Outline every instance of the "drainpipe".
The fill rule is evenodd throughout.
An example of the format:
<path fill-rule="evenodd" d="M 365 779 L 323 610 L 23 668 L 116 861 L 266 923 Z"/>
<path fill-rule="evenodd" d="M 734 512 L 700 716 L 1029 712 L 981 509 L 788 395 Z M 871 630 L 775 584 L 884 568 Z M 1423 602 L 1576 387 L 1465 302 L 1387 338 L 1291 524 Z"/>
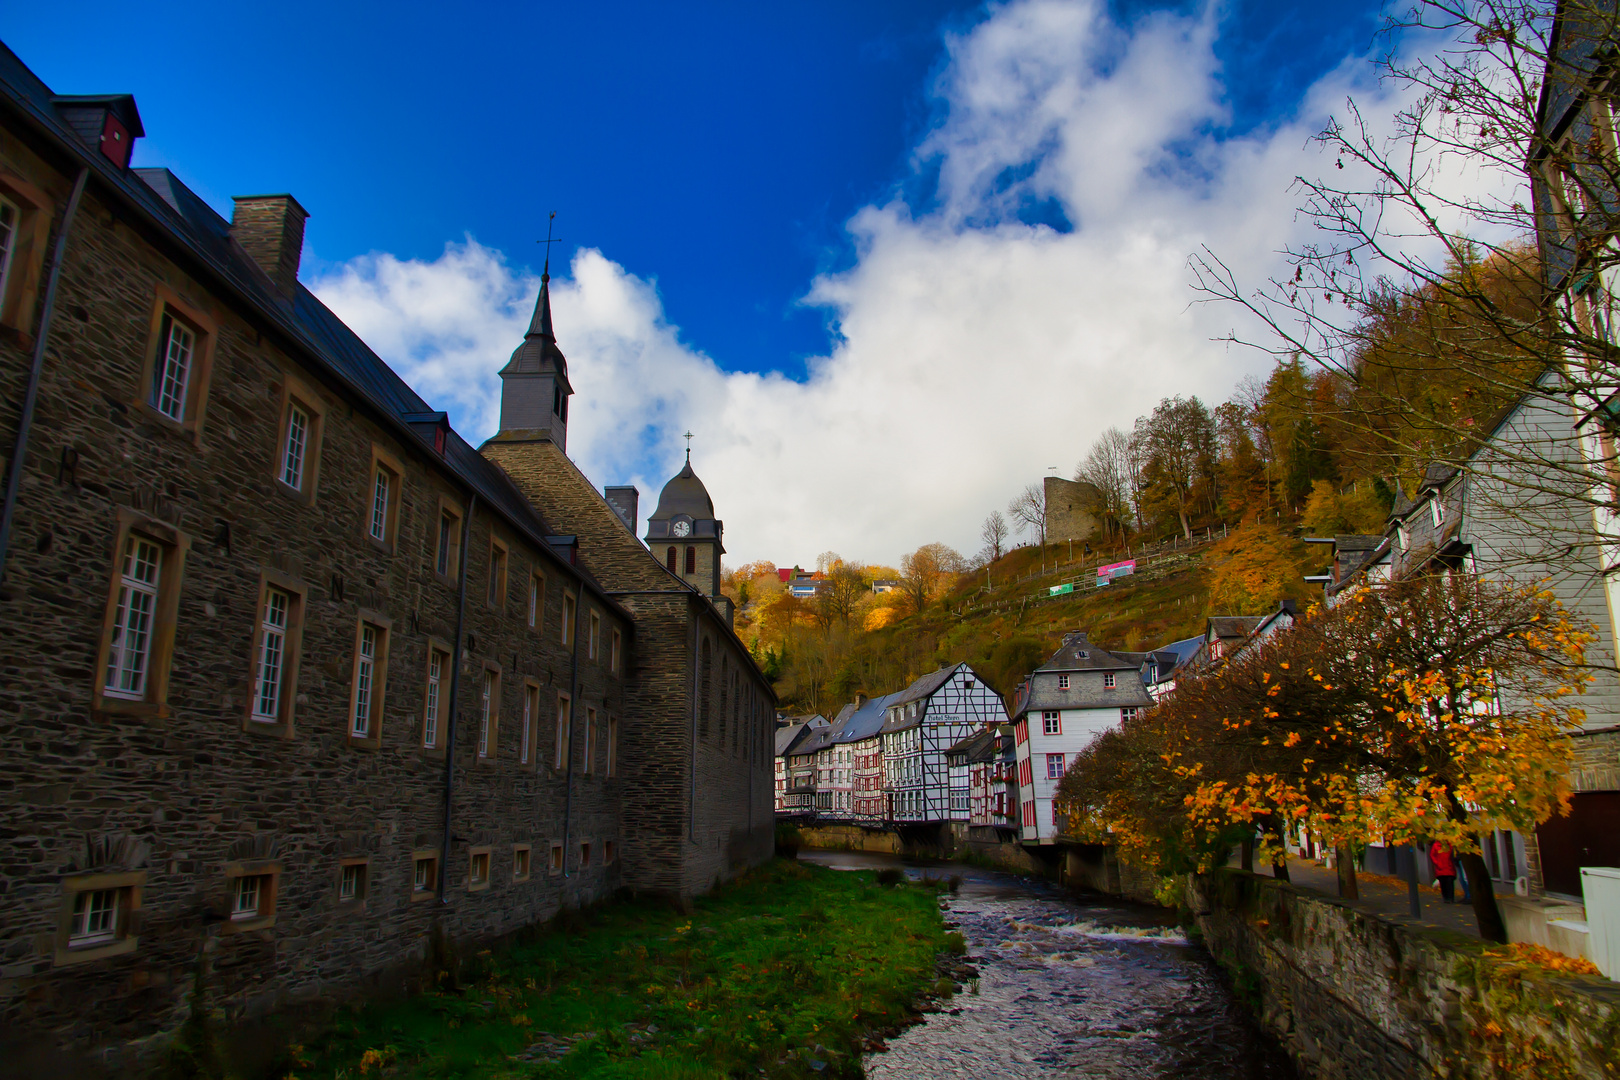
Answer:
<path fill-rule="evenodd" d="M 439 870 L 439 903 L 448 904 L 447 892 L 452 841 L 452 819 L 455 765 L 454 760 L 456 731 L 459 712 L 459 685 L 463 658 L 467 580 L 467 565 L 473 515 L 476 509 L 477 493 L 470 492 L 466 514 L 464 518 L 459 556 L 458 603 L 452 662 L 449 715 L 446 727 L 443 829 Z"/>
<path fill-rule="evenodd" d="M 89 167 L 81 167 L 75 180 L 53 248 L 51 270 L 47 280 L 26 390 L 13 450 L 10 460 L 3 505 L 0 509 L 0 580 L 3 580 L 20 481 L 41 379 L 48 334 L 54 309 L 55 296 L 65 252 L 66 241 L 87 181 Z"/>
<path fill-rule="evenodd" d="M 565 879 L 571 876 L 568 869 L 569 861 L 571 829 L 571 808 L 573 788 L 576 733 L 578 729 L 579 703 L 579 670 L 578 659 L 581 623 L 584 607 L 585 588 L 583 575 L 575 567 L 576 592 L 574 624 L 572 638 L 569 710 L 569 730 L 566 750 L 567 758 L 565 779 L 565 806 L 563 836 L 563 863 L 562 872 Z M 575 551 L 577 557 L 577 537 Z"/>

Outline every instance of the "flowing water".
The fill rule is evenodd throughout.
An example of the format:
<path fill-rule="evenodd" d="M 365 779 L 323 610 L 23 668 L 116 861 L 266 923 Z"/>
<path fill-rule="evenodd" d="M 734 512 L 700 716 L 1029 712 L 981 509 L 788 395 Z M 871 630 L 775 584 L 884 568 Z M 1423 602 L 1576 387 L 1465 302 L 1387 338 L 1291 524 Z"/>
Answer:
<path fill-rule="evenodd" d="M 871 853 L 803 851 L 799 858 L 837 869 L 901 868 L 912 877 L 961 875 L 959 894 L 945 894 L 946 920 L 965 935 L 978 978 L 921 1023 L 892 1038 L 886 1050 L 866 1055 L 865 1066 L 870 1078 L 1018 1078 L 1081 1077 L 1105 1080 L 1171 1077 L 1189 1080 L 1290 1080 L 1295 1075 L 1286 1058 L 1248 1017 L 1204 949 L 1188 941 L 1169 912 L 1102 897 L 1076 897 L 1043 882 L 951 864 L 934 864 Z"/>

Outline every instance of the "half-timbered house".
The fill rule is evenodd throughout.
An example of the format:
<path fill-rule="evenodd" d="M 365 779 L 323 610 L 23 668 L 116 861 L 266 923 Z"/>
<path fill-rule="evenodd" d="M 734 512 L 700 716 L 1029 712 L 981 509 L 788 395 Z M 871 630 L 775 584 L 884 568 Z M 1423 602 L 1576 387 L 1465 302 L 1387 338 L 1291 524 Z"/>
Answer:
<path fill-rule="evenodd" d="M 978 730 L 1007 719 L 1002 698 L 966 663 L 957 663 L 921 677 L 889 702 L 882 734 L 886 794 L 888 798 L 888 819 L 902 824 L 941 823 L 951 820 L 949 779 L 945 757 L 946 750 Z"/>

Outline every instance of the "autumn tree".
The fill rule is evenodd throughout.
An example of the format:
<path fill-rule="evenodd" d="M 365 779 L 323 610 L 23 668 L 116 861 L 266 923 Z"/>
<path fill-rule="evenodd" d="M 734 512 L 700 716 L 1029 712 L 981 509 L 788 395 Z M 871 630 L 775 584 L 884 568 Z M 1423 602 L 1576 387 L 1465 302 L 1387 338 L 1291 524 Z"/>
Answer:
<path fill-rule="evenodd" d="M 1381 82 L 1403 106 L 1392 118 L 1363 115 L 1353 100 L 1317 135 L 1322 168 L 1296 180 L 1314 236 L 1288 250 L 1288 270 L 1261 284 L 1241 282 L 1213 251 L 1196 255 L 1191 264 L 1206 297 L 1244 308 L 1263 330 L 1232 338 L 1332 377 L 1344 408 L 1320 432 L 1372 463 L 1360 475 L 1410 477 L 1434 459 L 1520 491 L 1503 497 L 1505 514 L 1525 492 L 1611 512 L 1620 510 L 1620 490 L 1607 479 L 1620 461 L 1604 409 L 1620 379 L 1613 338 L 1615 300 L 1608 287 L 1620 262 L 1620 165 L 1610 136 L 1611 68 L 1588 59 L 1620 52 L 1620 17 L 1606 0 L 1418 0 L 1410 14 L 1391 21 L 1391 34 L 1442 41 L 1440 47 L 1388 51 Z M 1555 415 L 1594 418 L 1528 439 L 1481 439 L 1488 419 L 1516 401 Z M 1577 545 L 1550 541 L 1546 559 L 1592 559 L 1591 546 L 1611 542 L 1594 530 Z M 1288 481 L 1302 497 L 1314 479 L 1341 479 L 1295 470 Z"/>
<path fill-rule="evenodd" d="M 1457 848 L 1471 885 L 1482 937 L 1505 940 L 1478 837 L 1495 828 L 1530 833 L 1568 800 L 1569 733 L 1585 716 L 1570 700 L 1590 681 L 1583 656 L 1593 634 L 1575 623 L 1549 593 L 1459 575 L 1416 578 L 1358 592 L 1330 610 L 1311 612 L 1291 629 L 1196 678 L 1181 680 L 1173 697 L 1144 717 L 1145 736 L 1117 751 L 1136 755 L 1112 773 L 1072 766 L 1059 795 L 1070 815 L 1141 845 L 1141 858 L 1156 863 L 1167 845 L 1211 863 L 1221 857 L 1235 830 L 1263 829 L 1270 854 L 1282 848 L 1280 826 L 1309 829 L 1339 848 L 1376 838 L 1396 845 L 1434 838 Z M 1082 791 L 1080 783 L 1124 785 L 1121 791 Z"/>
<path fill-rule="evenodd" d="M 1116 534 L 1123 537 L 1131 500 L 1131 438 L 1117 427 L 1110 427 L 1099 436 L 1076 471 L 1074 479 L 1093 485 L 1101 495 L 1107 536 L 1112 540 Z"/>
<path fill-rule="evenodd" d="M 1194 489 L 1202 481 L 1213 482 L 1216 450 L 1214 424 L 1209 412 L 1198 398 L 1184 399 L 1179 396 L 1163 400 L 1140 427 L 1145 434 L 1146 457 L 1143 472 L 1149 488 L 1157 486 L 1173 505 L 1183 536 L 1190 539 Z"/>
<path fill-rule="evenodd" d="M 1260 521 L 1247 523 L 1214 546 L 1206 557 L 1203 566 L 1209 582 L 1208 612 L 1212 615 L 1246 615 L 1261 614 L 1276 608 L 1278 601 L 1286 598 L 1303 599 L 1305 593 L 1298 556 L 1299 544 L 1286 532 L 1271 522 Z"/>
<path fill-rule="evenodd" d="M 949 577 L 964 570 L 965 562 L 960 554 L 943 543 L 935 542 L 921 546 L 915 551 L 903 557 L 901 565 L 901 579 L 902 587 L 914 612 L 921 613 L 937 594 Z"/>
<path fill-rule="evenodd" d="M 1046 542 L 1047 522 L 1047 509 L 1043 484 L 1032 483 L 1027 485 L 1023 491 L 1009 502 L 1008 514 L 1019 526 L 1021 531 L 1029 532 L 1036 536 L 1043 550 Z"/>
<path fill-rule="evenodd" d="M 847 630 L 858 607 L 869 591 L 870 583 L 867 568 L 858 562 L 847 561 L 833 553 L 827 553 L 833 557 L 826 560 L 823 570 L 824 578 L 819 584 L 812 605 L 825 628 L 837 623 Z"/>
<path fill-rule="evenodd" d="M 998 561 L 1003 555 L 1009 530 L 1005 517 L 998 511 L 991 511 L 982 524 L 980 536 L 985 545 L 985 550 L 990 562 Z"/>

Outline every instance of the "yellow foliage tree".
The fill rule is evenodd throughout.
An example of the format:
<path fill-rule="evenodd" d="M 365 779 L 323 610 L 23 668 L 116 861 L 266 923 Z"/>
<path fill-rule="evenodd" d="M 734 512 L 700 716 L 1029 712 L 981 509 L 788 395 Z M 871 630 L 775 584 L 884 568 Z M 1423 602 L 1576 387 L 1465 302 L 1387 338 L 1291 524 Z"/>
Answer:
<path fill-rule="evenodd" d="M 1274 524 L 1249 521 L 1214 547 L 1206 561 L 1209 578 L 1209 613 L 1213 615 L 1261 614 L 1275 608 L 1278 601 L 1284 598 L 1302 599 L 1305 593 L 1300 570 L 1301 544 Z"/>

